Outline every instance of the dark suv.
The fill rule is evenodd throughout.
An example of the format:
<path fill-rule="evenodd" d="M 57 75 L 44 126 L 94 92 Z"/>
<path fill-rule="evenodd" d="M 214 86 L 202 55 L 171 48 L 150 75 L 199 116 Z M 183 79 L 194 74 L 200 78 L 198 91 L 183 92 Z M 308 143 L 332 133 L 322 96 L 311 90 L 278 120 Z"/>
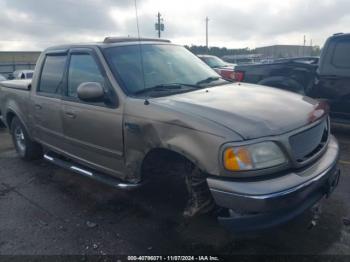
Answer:
<path fill-rule="evenodd" d="M 330 105 L 332 119 L 339 122 L 350 123 L 350 34 L 337 34 L 330 37 L 325 43 L 319 62 L 317 58 L 300 58 L 279 60 L 268 64 L 240 65 L 236 66 L 234 74 L 240 81 L 275 87 L 307 95 L 311 97 L 327 101 Z"/>

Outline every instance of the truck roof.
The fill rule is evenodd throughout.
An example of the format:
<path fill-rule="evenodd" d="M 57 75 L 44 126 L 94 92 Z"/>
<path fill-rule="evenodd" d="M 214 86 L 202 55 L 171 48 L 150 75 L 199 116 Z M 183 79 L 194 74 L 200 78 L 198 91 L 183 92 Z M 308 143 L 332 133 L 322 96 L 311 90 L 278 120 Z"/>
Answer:
<path fill-rule="evenodd" d="M 333 34 L 333 35 L 334 36 L 328 37 L 332 39 L 337 38 L 350 37 L 350 33 L 335 33 L 337 34 Z"/>
<path fill-rule="evenodd" d="M 45 50 L 46 51 L 62 50 L 67 49 L 74 47 L 84 47 L 95 46 L 103 48 L 114 46 L 130 45 L 135 44 L 147 44 L 152 43 L 156 44 L 163 43 L 171 43 L 170 40 L 165 39 L 153 38 L 148 38 L 126 37 L 107 37 L 101 42 L 79 43 L 60 45 L 50 47 Z"/>

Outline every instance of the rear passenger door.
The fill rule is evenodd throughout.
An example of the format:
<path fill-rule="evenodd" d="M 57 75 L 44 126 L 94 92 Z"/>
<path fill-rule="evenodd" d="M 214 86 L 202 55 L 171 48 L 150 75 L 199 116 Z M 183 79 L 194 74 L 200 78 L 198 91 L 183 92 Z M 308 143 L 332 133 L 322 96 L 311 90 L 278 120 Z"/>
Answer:
<path fill-rule="evenodd" d="M 93 168 L 117 176 L 121 176 L 123 165 L 122 113 L 117 104 L 116 94 L 113 90 L 104 70 L 99 60 L 97 53 L 92 49 L 74 49 L 70 51 L 67 78 L 67 85 L 62 103 L 63 103 L 63 126 L 65 138 L 65 144 L 66 150 L 75 160 Z M 77 92 L 79 85 L 86 82 L 99 82 L 103 87 L 107 98 L 105 102 L 85 102 L 78 99 Z"/>
<path fill-rule="evenodd" d="M 32 96 L 33 104 L 33 113 L 35 121 L 34 132 L 35 137 L 43 144 L 57 150 L 61 150 L 62 148 L 63 132 L 61 110 L 61 103 L 62 91 L 64 87 L 64 78 L 67 61 L 67 52 L 61 53 L 47 53 L 42 66 L 38 83 L 36 94 Z"/>

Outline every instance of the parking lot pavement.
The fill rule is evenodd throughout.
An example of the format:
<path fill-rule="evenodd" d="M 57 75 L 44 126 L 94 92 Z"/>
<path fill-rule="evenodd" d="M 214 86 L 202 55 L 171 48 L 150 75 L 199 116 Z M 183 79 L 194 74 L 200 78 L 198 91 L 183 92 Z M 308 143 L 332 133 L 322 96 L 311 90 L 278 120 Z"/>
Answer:
<path fill-rule="evenodd" d="M 307 213 L 296 220 L 280 228 L 256 235 L 235 236 L 222 228 L 211 218 L 199 218 L 193 221 L 184 221 L 181 215 L 182 193 L 170 186 L 151 185 L 141 190 L 130 192 L 121 192 L 54 166 L 43 161 L 27 162 L 20 160 L 15 153 L 9 136 L 5 130 L 0 131 L 0 254 L 189 254 L 213 253 L 223 254 L 350 254 L 350 226 L 344 225 L 342 219 L 350 214 L 350 129 L 338 125 L 334 130 L 340 142 L 341 150 L 340 166 L 343 174 L 339 186 L 330 198 L 324 202 L 323 211 L 317 226 L 310 229 Z"/>

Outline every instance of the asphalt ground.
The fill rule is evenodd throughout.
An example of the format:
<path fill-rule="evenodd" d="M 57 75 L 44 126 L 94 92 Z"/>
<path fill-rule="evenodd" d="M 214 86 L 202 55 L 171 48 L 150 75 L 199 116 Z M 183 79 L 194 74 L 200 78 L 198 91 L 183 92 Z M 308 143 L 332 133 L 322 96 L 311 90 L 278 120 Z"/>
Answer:
<path fill-rule="evenodd" d="M 182 218 L 181 213 L 184 199 L 181 190 L 168 185 L 168 183 L 150 185 L 140 190 L 129 192 L 119 191 L 55 166 L 42 160 L 30 162 L 20 160 L 14 150 L 10 136 L 5 129 L 0 130 L 0 255 L 71 255 L 140 254 L 144 255 L 179 254 L 321 254 L 350 254 L 350 226 L 342 220 L 350 215 L 350 128 L 345 126 L 333 126 L 333 132 L 340 142 L 341 152 L 340 166 L 342 173 L 340 183 L 330 198 L 324 201 L 320 218 L 316 226 L 310 228 L 310 213 L 307 212 L 295 220 L 279 228 L 256 234 L 235 235 L 218 225 L 215 218 L 203 217 L 188 221 Z"/>

